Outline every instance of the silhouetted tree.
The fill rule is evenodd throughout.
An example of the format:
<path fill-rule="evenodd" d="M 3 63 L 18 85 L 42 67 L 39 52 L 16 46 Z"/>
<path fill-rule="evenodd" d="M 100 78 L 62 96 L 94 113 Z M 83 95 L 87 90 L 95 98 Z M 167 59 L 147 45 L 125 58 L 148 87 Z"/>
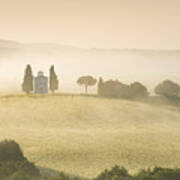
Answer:
<path fill-rule="evenodd" d="M 88 92 L 88 86 L 92 86 L 96 84 L 97 80 L 91 76 L 84 76 L 80 77 L 77 81 L 77 82 L 79 85 L 83 85 L 85 88 L 85 94 L 89 93 Z"/>
<path fill-rule="evenodd" d="M 103 78 L 101 77 L 99 78 L 98 87 L 98 95 L 101 96 L 103 95 Z"/>
<path fill-rule="evenodd" d="M 33 92 L 33 79 L 32 70 L 30 65 L 27 65 L 26 70 L 25 68 L 25 73 L 23 82 L 22 87 L 23 91 L 25 91 L 28 95 L 32 90 Z"/>
<path fill-rule="evenodd" d="M 57 76 L 54 69 L 54 65 L 52 65 L 50 69 L 50 74 L 49 87 L 53 94 L 55 91 L 56 90 L 58 89 L 59 83 Z"/>
<path fill-rule="evenodd" d="M 144 98 L 148 96 L 149 94 L 147 88 L 145 86 L 138 82 L 135 82 L 130 85 L 130 89 L 131 97 L 134 98 Z"/>
<path fill-rule="evenodd" d="M 26 157 L 24 157 L 23 153 L 20 147 L 15 141 L 11 140 L 6 140 L 1 142 L 0 143 L 0 179 L 13 179 L 11 180 L 30 179 L 37 180 L 40 175 L 39 169 L 32 163 L 28 161 Z M 23 177 L 23 175 L 26 175 L 26 178 Z"/>
<path fill-rule="evenodd" d="M 9 140 L 5 140 L 5 141 L 0 142 L 0 162 L 1 162 L 5 163 L 4 162 L 12 161 L 16 162 L 14 161 L 20 161 L 25 160 L 25 159 L 21 150 L 19 146 L 15 141 L 11 140 L 7 141 Z"/>
<path fill-rule="evenodd" d="M 169 80 L 167 80 L 163 81 L 160 85 L 159 83 L 155 88 L 155 90 L 154 90 L 156 94 L 168 97 L 175 97 L 179 96 L 180 90 L 180 86 L 176 83 L 173 82 Z"/>

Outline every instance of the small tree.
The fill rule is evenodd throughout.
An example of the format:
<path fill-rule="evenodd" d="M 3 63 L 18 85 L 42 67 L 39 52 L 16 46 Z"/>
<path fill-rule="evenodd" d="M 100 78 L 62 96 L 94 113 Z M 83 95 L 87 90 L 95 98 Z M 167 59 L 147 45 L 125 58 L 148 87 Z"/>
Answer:
<path fill-rule="evenodd" d="M 160 85 L 159 83 L 155 88 L 155 90 L 154 90 L 156 94 L 163 96 L 170 97 L 175 97 L 179 96 L 180 90 L 180 86 L 177 84 L 169 80 L 167 80 L 163 81 Z"/>
<path fill-rule="evenodd" d="M 28 95 L 32 90 L 33 92 L 33 78 L 31 66 L 28 64 L 25 70 L 25 73 L 23 82 L 22 87 L 23 91 L 27 93 Z"/>
<path fill-rule="evenodd" d="M 50 69 L 50 77 L 49 86 L 51 87 L 49 87 L 53 94 L 54 94 L 55 90 L 57 90 L 58 89 L 59 83 L 57 76 L 54 69 L 54 68 L 53 64 Z"/>
<path fill-rule="evenodd" d="M 88 92 L 88 86 L 94 86 L 96 84 L 97 80 L 91 76 L 84 76 L 80 77 L 77 81 L 77 82 L 79 85 L 83 85 L 85 88 L 85 94 L 89 93 Z"/>
<path fill-rule="evenodd" d="M 145 86 L 138 82 L 135 82 L 130 85 L 130 89 L 131 97 L 134 98 L 143 98 L 148 97 L 149 94 L 147 88 Z"/>

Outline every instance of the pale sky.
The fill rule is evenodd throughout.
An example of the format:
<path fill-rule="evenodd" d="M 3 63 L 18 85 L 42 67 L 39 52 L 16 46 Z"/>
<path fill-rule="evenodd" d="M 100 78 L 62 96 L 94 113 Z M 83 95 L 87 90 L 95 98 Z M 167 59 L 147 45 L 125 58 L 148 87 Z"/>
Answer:
<path fill-rule="evenodd" d="M 63 44 L 68 44 L 80 47 L 114 48 L 127 48 L 150 49 L 180 49 L 180 0 L 0 0 L 0 38 L 3 39 L 14 40 L 26 43 L 39 42 L 51 42 Z"/>

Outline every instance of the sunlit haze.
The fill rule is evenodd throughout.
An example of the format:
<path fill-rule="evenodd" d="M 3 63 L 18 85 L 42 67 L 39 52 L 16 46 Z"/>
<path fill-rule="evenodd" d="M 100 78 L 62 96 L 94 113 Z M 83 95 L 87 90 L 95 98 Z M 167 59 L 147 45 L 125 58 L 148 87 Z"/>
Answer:
<path fill-rule="evenodd" d="M 0 0 L 0 20 L 1 24 L 0 33 L 0 37 L 7 39 L 30 43 L 35 42 L 53 42 L 83 47 L 98 47 L 115 48 L 168 49 L 179 49 L 180 45 L 180 38 L 179 34 L 180 30 L 180 10 L 179 12 L 180 4 L 179 0 L 109 0 L 28 0 Z"/>
<path fill-rule="evenodd" d="M 180 52 L 175 50 L 180 49 L 180 10 L 180 2 L 177 0 L 111 0 L 15 0 L 0 0 L 0 23 L 1 21 L 0 36 L 1 40 L 11 40 L 9 41 L 1 41 L 0 46 L 0 82 L 5 85 L 0 89 L 21 89 L 21 85 L 26 64 L 32 64 L 34 76 L 40 70 L 44 71 L 47 76 L 50 64 L 54 64 L 60 79 L 61 90 L 70 90 L 77 88 L 76 81 L 80 75 L 89 74 L 93 75 L 98 79 L 101 75 L 106 79 L 118 79 L 123 82 L 140 81 L 152 89 L 156 83 L 165 78 L 170 78 L 180 83 L 179 74 Z M 143 49 L 160 50 L 172 50 L 170 51 L 142 51 Z M 129 51 L 120 51 L 120 49 L 130 49 Z M 132 49 L 141 49 L 138 52 Z"/>

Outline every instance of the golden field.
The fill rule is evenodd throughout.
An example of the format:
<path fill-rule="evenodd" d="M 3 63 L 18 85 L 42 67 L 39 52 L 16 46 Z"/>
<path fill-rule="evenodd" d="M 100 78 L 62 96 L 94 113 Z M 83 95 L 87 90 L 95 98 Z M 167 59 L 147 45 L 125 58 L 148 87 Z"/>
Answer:
<path fill-rule="evenodd" d="M 87 177 L 94 177 L 103 170 L 116 164 L 124 166 L 134 173 L 141 168 L 146 168 L 155 166 L 170 167 L 180 167 L 180 107 L 164 105 L 160 106 L 138 102 L 123 100 L 109 99 L 93 97 L 67 95 L 51 96 L 30 96 L 18 95 L 16 96 L 4 96 L 0 97 L 0 139 L 15 139 L 21 146 L 25 155 L 30 160 L 41 166 L 58 170 Z"/>

